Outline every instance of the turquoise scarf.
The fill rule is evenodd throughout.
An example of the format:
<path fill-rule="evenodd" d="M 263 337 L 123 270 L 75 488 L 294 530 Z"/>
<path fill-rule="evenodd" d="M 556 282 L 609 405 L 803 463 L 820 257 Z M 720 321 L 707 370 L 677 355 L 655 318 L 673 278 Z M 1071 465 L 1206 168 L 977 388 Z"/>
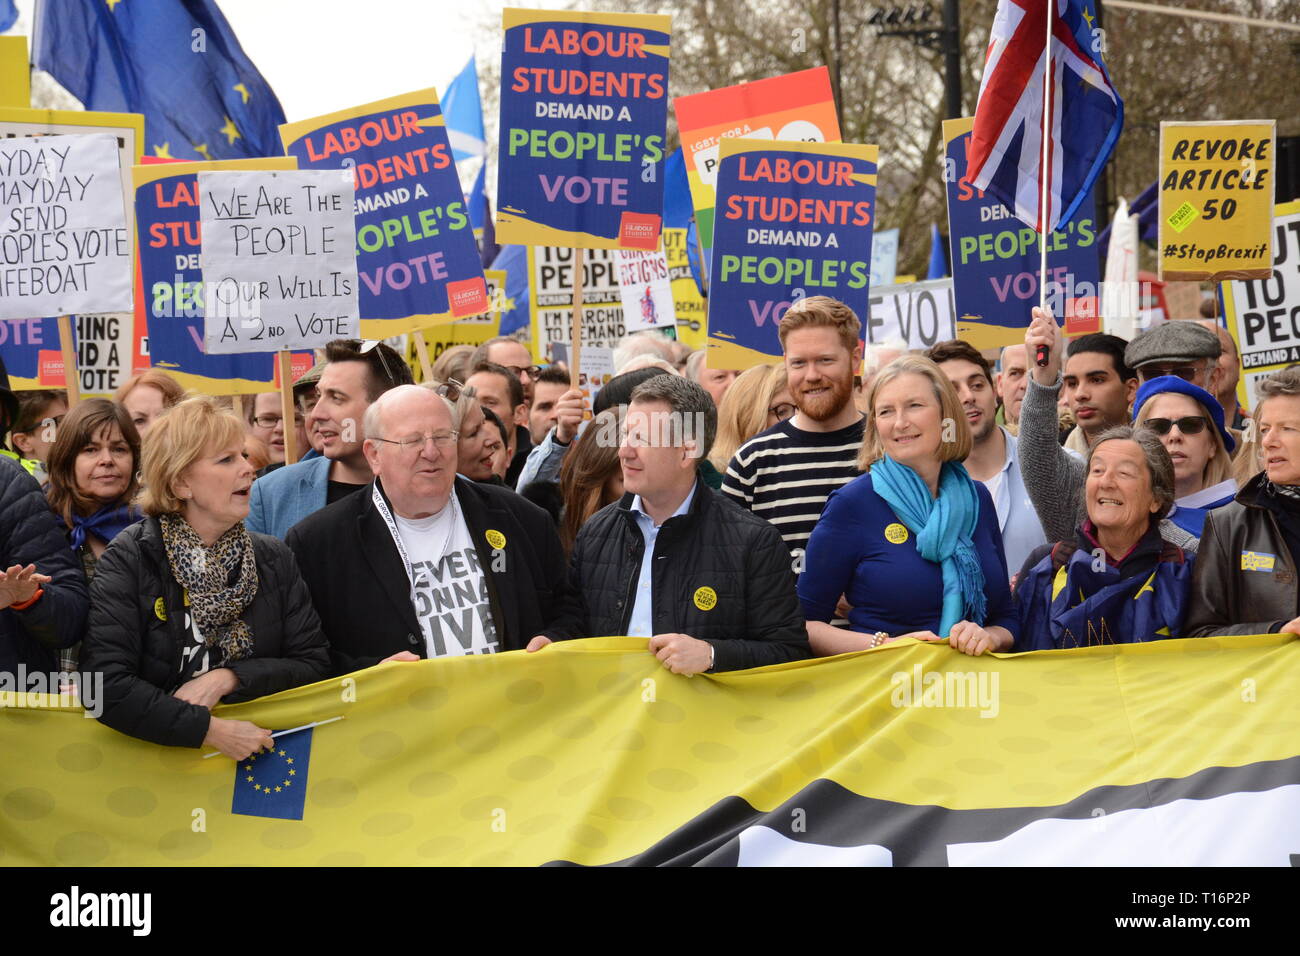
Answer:
<path fill-rule="evenodd" d="M 947 637 L 955 623 L 967 619 L 983 627 L 986 611 L 983 573 L 974 549 L 973 536 L 979 513 L 979 499 L 975 483 L 960 462 L 947 462 L 942 465 L 937 498 L 932 498 L 926 482 L 912 469 L 886 456 L 872 465 L 870 471 L 874 490 L 884 499 L 902 523 L 916 535 L 917 548 L 922 558 L 941 565 L 943 584 L 943 601 L 939 637 Z"/>

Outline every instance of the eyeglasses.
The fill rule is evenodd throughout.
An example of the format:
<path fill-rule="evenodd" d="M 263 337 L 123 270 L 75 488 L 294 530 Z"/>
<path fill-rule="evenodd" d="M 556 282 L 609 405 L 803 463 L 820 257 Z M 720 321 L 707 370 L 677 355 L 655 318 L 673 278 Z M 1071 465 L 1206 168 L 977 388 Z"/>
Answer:
<path fill-rule="evenodd" d="M 471 399 L 477 397 L 476 387 L 464 385 L 455 379 L 449 379 L 448 381 L 435 387 L 435 393 L 445 398 L 450 402 L 455 403 L 463 396 Z"/>
<path fill-rule="evenodd" d="M 1143 382 L 1149 381 L 1155 378 L 1166 376 L 1174 376 L 1190 382 L 1194 380 L 1199 373 L 1206 371 L 1210 367 L 1206 365 L 1173 365 L 1149 364 L 1138 367 L 1137 371 L 1140 378 Z"/>
<path fill-rule="evenodd" d="M 530 379 L 535 380 L 541 371 L 541 367 L 537 365 L 522 366 L 507 365 L 503 366 L 511 371 L 522 381 L 526 372 Z"/>
<path fill-rule="evenodd" d="M 412 437 L 400 440 L 392 440 L 381 438 L 375 438 L 371 440 L 397 445 L 401 452 L 406 454 L 417 453 L 422 450 L 432 441 L 436 449 L 443 451 L 449 448 L 457 442 L 459 434 L 456 430 L 418 437 Z"/>
<path fill-rule="evenodd" d="M 258 415 L 253 418 L 254 425 L 263 428 L 273 428 L 281 423 L 284 418 L 280 415 Z M 296 413 L 294 417 L 295 425 L 301 426 L 305 419 L 301 413 Z"/>
<path fill-rule="evenodd" d="M 1206 418 L 1199 416 L 1189 416 L 1176 419 L 1160 418 L 1148 418 L 1142 424 L 1156 434 L 1162 436 L 1169 434 L 1172 427 L 1176 425 L 1181 433 L 1187 435 L 1192 435 L 1202 433 L 1209 423 Z"/>
<path fill-rule="evenodd" d="M 783 402 L 773 406 L 768 409 L 770 415 L 774 416 L 779 421 L 783 421 L 787 420 L 793 416 L 798 409 L 793 403 Z"/>

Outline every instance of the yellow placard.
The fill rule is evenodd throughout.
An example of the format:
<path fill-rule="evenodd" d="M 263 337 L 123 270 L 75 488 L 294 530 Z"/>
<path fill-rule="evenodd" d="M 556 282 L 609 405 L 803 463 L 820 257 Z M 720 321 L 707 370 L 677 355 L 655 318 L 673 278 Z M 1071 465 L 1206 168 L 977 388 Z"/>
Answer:
<path fill-rule="evenodd" d="M 687 249 L 687 228 L 667 228 L 662 231 L 662 243 L 668 267 L 676 317 L 677 339 L 693 349 L 703 348 L 706 341 L 706 305 L 691 270 Z"/>
<path fill-rule="evenodd" d="M 1276 123 L 1272 119 L 1222 122 L 1162 122 L 1160 140 L 1159 247 L 1160 277 L 1163 281 L 1210 281 L 1265 278 L 1272 272 L 1271 226 L 1273 217 L 1275 132 Z"/>
<path fill-rule="evenodd" d="M 25 109 L 30 107 L 30 71 L 28 55 L 27 38 L 23 36 L 0 36 L 0 107 L 16 107 Z"/>

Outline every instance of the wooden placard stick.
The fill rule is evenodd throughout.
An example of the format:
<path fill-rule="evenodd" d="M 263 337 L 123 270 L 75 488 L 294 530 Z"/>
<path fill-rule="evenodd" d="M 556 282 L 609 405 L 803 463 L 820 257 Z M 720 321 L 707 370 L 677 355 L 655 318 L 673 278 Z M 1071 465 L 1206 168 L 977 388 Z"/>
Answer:
<path fill-rule="evenodd" d="M 293 353 L 284 348 L 278 353 L 279 371 L 281 390 L 283 425 L 285 448 L 285 464 L 290 465 L 298 461 L 297 438 L 295 420 L 296 408 L 293 393 L 291 358 Z"/>
<path fill-rule="evenodd" d="M 422 330 L 415 330 L 412 334 L 422 374 L 422 382 L 429 383 L 433 378 L 432 364 L 430 360 L 426 339 Z"/>
<path fill-rule="evenodd" d="M 581 352 L 581 339 L 584 275 L 584 248 L 574 248 L 574 279 L 573 306 L 571 328 L 570 371 L 571 389 L 579 389 L 579 372 Z"/>
<path fill-rule="evenodd" d="M 79 380 L 76 351 L 70 315 L 60 315 L 57 320 L 60 343 L 64 367 L 67 398 L 67 404 L 70 411 L 80 401 Z"/>

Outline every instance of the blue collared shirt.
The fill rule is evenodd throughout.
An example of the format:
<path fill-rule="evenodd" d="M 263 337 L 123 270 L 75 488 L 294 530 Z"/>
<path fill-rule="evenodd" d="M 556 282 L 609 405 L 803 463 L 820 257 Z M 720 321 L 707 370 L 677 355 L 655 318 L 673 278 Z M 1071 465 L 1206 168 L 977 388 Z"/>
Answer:
<path fill-rule="evenodd" d="M 1032 551 L 1047 542 L 1040 520 L 1025 488 L 1019 467 L 1017 439 L 1001 426 L 1006 444 L 1006 458 L 1001 471 L 1001 481 L 990 488 L 997 514 L 1009 576 L 1016 574 Z"/>
<path fill-rule="evenodd" d="M 652 569 L 656 539 L 662 525 L 655 526 L 652 518 L 644 511 L 640 495 L 633 497 L 630 508 L 642 533 L 645 544 L 627 636 L 653 637 Z M 697 486 L 692 485 L 691 490 L 671 517 L 688 513 Z"/>

